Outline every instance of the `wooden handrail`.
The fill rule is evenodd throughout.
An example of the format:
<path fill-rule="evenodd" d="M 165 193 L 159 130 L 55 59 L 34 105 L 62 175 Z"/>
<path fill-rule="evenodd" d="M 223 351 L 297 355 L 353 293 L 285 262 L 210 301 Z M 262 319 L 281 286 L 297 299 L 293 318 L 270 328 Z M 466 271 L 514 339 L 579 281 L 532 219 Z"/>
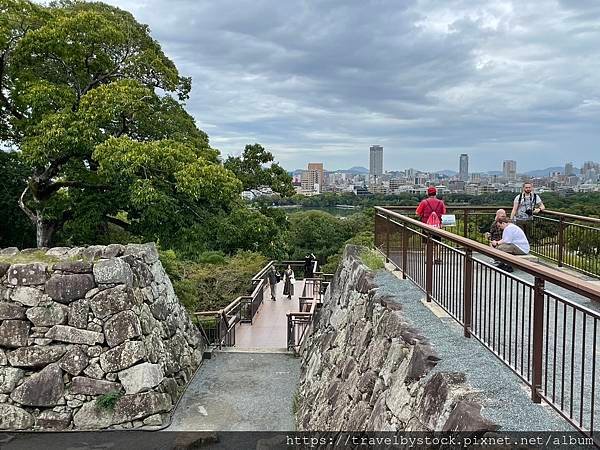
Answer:
<path fill-rule="evenodd" d="M 431 227 L 421 222 L 382 207 L 374 207 L 382 217 L 392 217 L 398 219 L 402 222 L 418 228 L 428 234 L 438 236 L 459 244 L 497 260 L 503 261 L 526 272 L 549 282 L 593 299 L 600 302 L 600 289 L 594 285 L 573 276 L 568 275 L 557 270 L 532 263 L 517 256 L 515 256 L 453 233 L 440 229 Z"/>
<path fill-rule="evenodd" d="M 544 210 L 539 214 L 545 215 L 549 215 L 559 217 L 568 218 L 574 220 L 589 222 L 593 223 L 600 224 L 600 218 L 597 218 L 582 216 L 566 213 L 550 210 Z"/>
<path fill-rule="evenodd" d="M 191 314 L 198 316 L 214 316 L 222 314 L 223 310 L 218 310 L 214 311 L 208 311 L 194 312 Z"/>
<path fill-rule="evenodd" d="M 537 214 L 542 215 L 548 215 L 556 217 L 561 217 L 574 220 L 598 224 L 600 224 L 600 218 L 583 216 L 552 210 L 546 209 Z M 451 210 L 455 209 L 479 211 L 488 211 L 492 212 L 500 209 L 504 209 L 508 212 L 513 206 L 480 206 L 474 205 L 472 206 L 466 205 L 446 204 L 447 209 Z M 396 205 L 386 206 L 382 208 L 392 211 L 397 210 L 415 210 L 418 205 Z M 379 209 L 383 207 L 375 207 Z"/>

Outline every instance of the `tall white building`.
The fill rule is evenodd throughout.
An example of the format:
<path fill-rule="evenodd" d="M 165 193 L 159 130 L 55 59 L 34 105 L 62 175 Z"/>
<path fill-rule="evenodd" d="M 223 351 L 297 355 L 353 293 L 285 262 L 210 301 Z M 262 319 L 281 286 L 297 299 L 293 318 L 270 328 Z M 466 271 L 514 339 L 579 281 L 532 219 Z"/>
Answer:
<path fill-rule="evenodd" d="M 469 173 L 468 168 L 469 162 L 469 158 L 468 154 L 462 154 L 460 155 L 459 164 L 459 179 L 463 181 L 468 181 L 469 179 Z"/>
<path fill-rule="evenodd" d="M 370 147 L 370 156 L 369 175 L 372 182 L 378 182 L 383 174 L 383 147 L 378 145 L 374 145 Z"/>
<path fill-rule="evenodd" d="M 505 179 L 510 180 L 516 180 L 517 176 L 517 164 L 515 160 L 506 160 L 504 161 L 503 162 L 503 175 Z"/>

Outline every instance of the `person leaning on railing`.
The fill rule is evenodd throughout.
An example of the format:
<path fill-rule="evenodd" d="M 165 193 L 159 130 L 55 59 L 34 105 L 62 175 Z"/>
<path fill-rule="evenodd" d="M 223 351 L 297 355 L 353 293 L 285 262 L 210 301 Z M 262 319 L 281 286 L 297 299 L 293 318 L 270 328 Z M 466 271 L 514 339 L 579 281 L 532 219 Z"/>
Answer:
<path fill-rule="evenodd" d="M 437 228 L 441 228 L 441 218 L 447 211 L 446 206 L 443 200 L 437 198 L 437 190 L 433 185 L 427 188 L 427 197 L 420 202 L 416 209 L 416 213 L 420 218 L 421 222 Z M 434 264 L 441 264 L 442 262 L 440 255 L 441 251 L 438 245 L 434 245 L 434 251 L 435 255 Z M 434 235 L 430 237 L 434 241 L 441 242 L 441 237 Z M 431 218 L 435 218 L 434 224 L 432 222 Z M 424 238 L 424 239 L 426 243 L 426 238 Z"/>
<path fill-rule="evenodd" d="M 531 182 L 525 182 L 521 193 L 515 197 L 510 217 L 515 224 L 522 228 L 526 235 L 530 235 L 530 226 L 533 215 L 543 211 L 545 207 L 540 196 L 534 192 L 533 186 Z"/>
<path fill-rule="evenodd" d="M 491 243 L 492 247 L 504 252 L 515 255 L 525 255 L 529 253 L 530 249 L 529 243 L 523 230 L 515 224 L 511 223 L 508 218 L 504 217 L 497 220 L 498 227 L 502 230 L 502 239 L 498 240 L 492 240 Z M 505 263 L 499 263 L 498 267 L 509 272 L 513 272 L 513 267 Z"/>

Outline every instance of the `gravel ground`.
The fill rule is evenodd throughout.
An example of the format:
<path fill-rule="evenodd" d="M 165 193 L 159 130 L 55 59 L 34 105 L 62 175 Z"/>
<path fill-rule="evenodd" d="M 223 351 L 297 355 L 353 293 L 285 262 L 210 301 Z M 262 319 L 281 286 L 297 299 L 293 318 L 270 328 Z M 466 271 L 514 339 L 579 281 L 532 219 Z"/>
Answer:
<path fill-rule="evenodd" d="M 383 270 L 376 273 L 376 282 L 379 286 L 379 295 L 392 295 L 402 307 L 405 316 L 428 337 L 442 359 L 432 371 L 463 372 L 467 375 L 467 381 L 481 395 L 482 415 L 499 425 L 503 431 L 573 431 L 574 429 L 552 409 L 546 405 L 533 403 L 530 398 L 530 389 L 508 368 L 476 340 L 465 338 L 461 327 L 450 317 L 437 317 L 431 310 L 421 303 L 424 293 L 407 280 L 401 280 L 391 273 Z"/>

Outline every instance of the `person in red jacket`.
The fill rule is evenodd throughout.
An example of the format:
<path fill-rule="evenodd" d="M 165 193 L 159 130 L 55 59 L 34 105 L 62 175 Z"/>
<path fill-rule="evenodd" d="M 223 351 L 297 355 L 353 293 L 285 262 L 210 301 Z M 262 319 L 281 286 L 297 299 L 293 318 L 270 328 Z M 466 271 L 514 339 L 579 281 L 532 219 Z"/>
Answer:
<path fill-rule="evenodd" d="M 420 202 L 416 209 L 416 213 L 420 218 L 423 223 L 427 223 L 432 212 L 435 212 L 441 222 L 441 216 L 446 213 L 446 207 L 445 203 L 441 200 L 436 198 L 437 192 L 436 188 L 434 186 L 430 186 L 427 190 L 427 198 L 426 198 Z"/>
<path fill-rule="evenodd" d="M 441 224 L 441 219 L 443 214 L 446 214 L 446 206 L 443 200 L 441 200 L 436 197 L 437 191 L 433 185 L 427 188 L 427 198 L 426 198 L 420 202 L 416 209 L 416 213 L 420 218 L 421 221 L 426 224 L 430 222 L 430 217 L 434 211 L 437 216 L 438 228 Z M 434 245 L 434 253 L 438 255 L 440 251 L 438 245 Z M 442 260 L 438 257 L 433 261 L 437 264 L 441 264 Z M 432 240 L 441 241 L 440 237 L 433 235 Z"/>

